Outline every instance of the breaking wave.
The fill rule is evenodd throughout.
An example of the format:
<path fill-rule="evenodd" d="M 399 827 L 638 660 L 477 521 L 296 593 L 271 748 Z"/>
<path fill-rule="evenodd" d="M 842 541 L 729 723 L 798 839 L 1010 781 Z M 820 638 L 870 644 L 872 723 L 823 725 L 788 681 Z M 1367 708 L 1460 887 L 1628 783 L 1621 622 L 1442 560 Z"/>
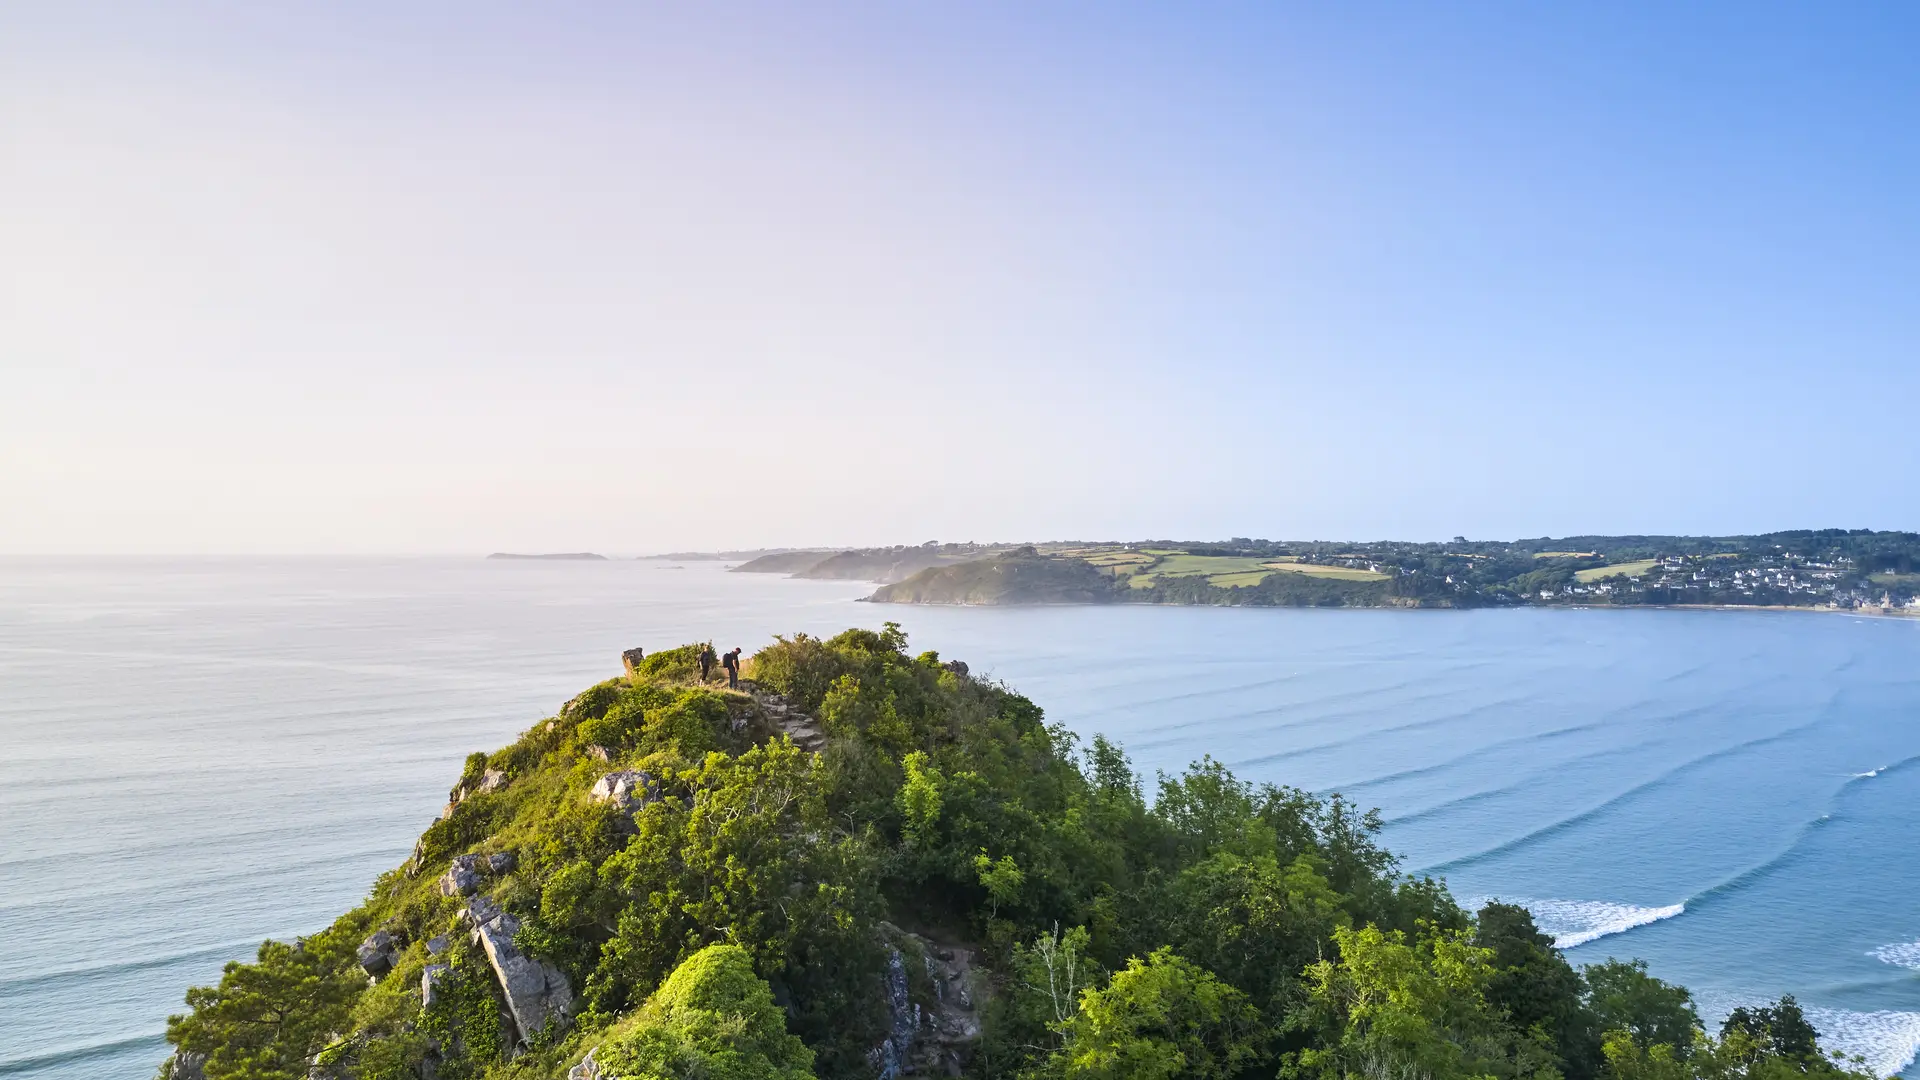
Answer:
<path fill-rule="evenodd" d="M 1857 1011 L 1802 1003 L 1801 1008 L 1818 1033 L 1820 1047 L 1829 1054 L 1837 1053 L 1862 1062 L 1858 1067 L 1878 1077 L 1893 1077 L 1913 1063 L 1920 1048 L 1920 1012 L 1891 1010 Z M 1760 996 L 1709 991 L 1695 994 L 1701 1017 L 1709 1031 L 1716 1032 L 1730 1011 L 1736 1006 L 1765 1006 L 1772 1002 Z"/>
<path fill-rule="evenodd" d="M 1506 898 L 1504 902 L 1528 908 L 1539 930 L 1553 937 L 1556 948 L 1567 949 L 1644 925 L 1683 914 L 1686 909 L 1684 903 L 1665 906 L 1641 906 L 1608 901 Z M 1478 908 L 1484 900 L 1472 905 Z"/>
<path fill-rule="evenodd" d="M 1913 969 L 1920 970 L 1920 941 L 1883 945 L 1868 954 L 1887 964 Z"/>

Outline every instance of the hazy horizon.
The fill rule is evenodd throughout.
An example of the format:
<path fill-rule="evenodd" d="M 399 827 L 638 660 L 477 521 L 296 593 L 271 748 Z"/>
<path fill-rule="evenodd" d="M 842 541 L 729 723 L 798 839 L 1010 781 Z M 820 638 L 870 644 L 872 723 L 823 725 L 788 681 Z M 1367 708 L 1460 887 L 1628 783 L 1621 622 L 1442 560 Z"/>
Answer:
<path fill-rule="evenodd" d="M 0 10 L 0 553 L 28 554 L 652 552 L 1014 538 L 1268 537 L 1348 539 L 1743 533 L 1825 527 L 1920 528 L 1913 492 L 1920 333 L 1920 72 L 1908 56 L 1920 10 L 1896 5 L 1309 7 L 706 5 L 701 7 L 78 4 Z"/>

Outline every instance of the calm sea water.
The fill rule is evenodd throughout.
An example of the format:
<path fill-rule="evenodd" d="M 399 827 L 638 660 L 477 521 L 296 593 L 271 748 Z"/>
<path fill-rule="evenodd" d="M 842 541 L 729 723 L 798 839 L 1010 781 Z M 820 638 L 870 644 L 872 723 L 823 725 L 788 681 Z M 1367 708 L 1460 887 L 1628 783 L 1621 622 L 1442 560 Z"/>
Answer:
<path fill-rule="evenodd" d="M 1920 894 L 1911 864 L 1920 811 L 1920 623 L 1792 613 L 1518 611 L 1450 613 L 1215 610 L 1186 608 L 936 609 L 857 605 L 869 586 L 730 574 L 709 563 L 492 563 L 480 560 L 12 560 L 0 560 L 0 1077 L 145 1079 L 166 1053 L 160 1033 L 187 985 L 208 982 L 263 938 L 311 932 L 360 899 L 374 876 L 404 858 L 471 750 L 498 747 L 584 685 L 615 673 L 620 649 L 708 638 L 753 649 L 777 633 L 901 621 L 915 642 L 1014 684 L 1078 731 L 1121 739 L 1141 767 L 1173 769 L 1209 753 L 1248 777 L 1343 793 L 1380 808 L 1408 868 L 1444 874 L 1458 895 L 1527 901 L 1576 962 L 1644 956 L 1658 975 L 1692 986 L 1709 1013 L 1792 990 L 1833 1045 L 1864 1055 L 1883 1075 L 1909 1067 L 1920 1040 Z"/>

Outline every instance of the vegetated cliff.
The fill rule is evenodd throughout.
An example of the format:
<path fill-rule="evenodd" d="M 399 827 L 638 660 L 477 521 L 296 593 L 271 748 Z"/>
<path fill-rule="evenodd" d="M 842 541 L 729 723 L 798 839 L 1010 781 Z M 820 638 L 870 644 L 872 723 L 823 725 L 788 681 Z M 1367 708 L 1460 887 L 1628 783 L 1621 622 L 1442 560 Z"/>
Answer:
<path fill-rule="evenodd" d="M 1108 603 L 1123 599 L 1114 579 L 1081 560 L 1055 558 L 1039 555 L 1030 546 L 998 557 L 923 570 L 898 583 L 884 586 L 869 597 L 873 602 L 983 605 Z"/>
<path fill-rule="evenodd" d="M 1120 748 L 1098 738 L 1084 747 L 1025 698 L 930 652 L 911 655 L 897 625 L 782 640 L 756 654 L 738 692 L 700 678 L 695 644 L 634 659 L 629 674 L 590 687 L 502 751 L 471 754 L 444 810 L 403 865 L 379 877 L 365 903 L 298 943 L 264 942 L 254 962 L 229 964 L 218 986 L 188 991 L 190 1011 L 169 1021 L 169 1080 L 792 1080 L 926 1076 L 1341 1080 L 1364 1075 L 1453 1080 L 1779 1080 L 1798 1075 L 1836 1076 L 1794 1003 L 1736 1013 L 1719 1042 L 1702 1035 L 1686 994 L 1623 962 L 1572 969 L 1521 908 L 1495 904 L 1470 917 L 1436 880 L 1406 878 L 1374 840 L 1380 820 L 1338 797 L 1240 781 L 1210 759 L 1160 781 L 1151 802 Z"/>
<path fill-rule="evenodd" d="M 889 583 L 900 581 L 923 570 L 979 558 L 982 553 L 970 545 L 923 545 L 915 547 L 870 548 L 839 551 L 784 552 L 762 556 L 734 568 L 735 572 L 762 573 L 784 573 L 804 579 L 867 581 Z"/>
<path fill-rule="evenodd" d="M 1042 555 L 1029 546 L 994 557 L 923 570 L 898 583 L 882 587 L 869 597 L 872 602 L 975 605 L 1014 605 L 1122 603 L 1235 606 L 1352 607 L 1418 606 L 1420 601 L 1394 596 L 1386 581 L 1332 579 L 1275 571 L 1256 583 L 1229 587 L 1211 584 L 1206 576 L 1154 578 L 1149 587 L 1133 587 L 1127 576 L 1114 576 L 1077 557 Z"/>
<path fill-rule="evenodd" d="M 795 574 L 812 567 L 833 553 L 829 551 L 798 550 L 777 552 L 759 556 L 732 568 L 731 572 Z"/>

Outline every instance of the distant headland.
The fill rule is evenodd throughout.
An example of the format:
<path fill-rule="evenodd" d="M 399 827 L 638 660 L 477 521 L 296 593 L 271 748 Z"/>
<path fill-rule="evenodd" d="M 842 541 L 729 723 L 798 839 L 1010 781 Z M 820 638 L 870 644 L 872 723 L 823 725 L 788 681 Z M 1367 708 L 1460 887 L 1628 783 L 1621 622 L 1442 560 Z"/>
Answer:
<path fill-rule="evenodd" d="M 572 561 L 607 561 L 607 556 L 590 552 L 560 553 L 517 553 L 497 552 L 486 556 L 492 560 L 549 560 Z"/>
<path fill-rule="evenodd" d="M 1053 542 L 1029 544 L 940 544 L 852 549 L 783 550 L 758 556 L 734 568 L 735 572 L 780 573 L 802 578 L 873 581 L 881 587 L 868 598 L 873 602 L 974 605 L 1125 603 L 1237 606 L 1458 608 L 1514 606 L 1650 606 L 1795 608 L 1920 615 L 1920 533 L 1822 528 L 1736 536 L 1586 536 L 1504 541 L 1278 541 L 1237 537 L 1222 541 Z"/>

